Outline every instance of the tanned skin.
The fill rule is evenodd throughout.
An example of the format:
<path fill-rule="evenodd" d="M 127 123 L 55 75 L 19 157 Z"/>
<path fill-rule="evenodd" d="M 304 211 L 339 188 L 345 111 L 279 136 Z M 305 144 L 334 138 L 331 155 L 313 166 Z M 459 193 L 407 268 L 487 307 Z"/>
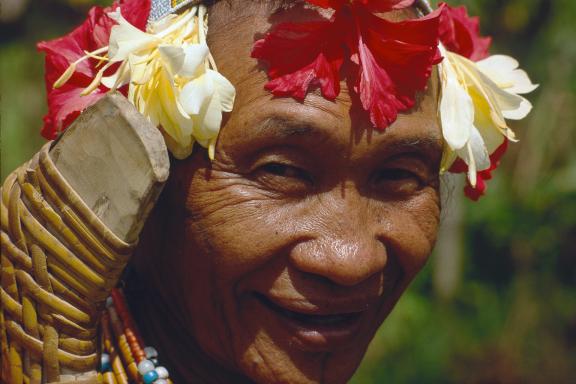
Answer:
<path fill-rule="evenodd" d="M 211 8 L 209 44 L 221 72 L 238 88 L 234 111 L 226 119 L 218 141 L 215 161 L 209 162 L 205 150 L 197 149 L 189 159 L 172 162 L 171 177 L 158 205 L 143 234 L 135 265 L 145 288 L 132 301 L 145 340 L 159 350 L 161 359 L 177 383 L 345 383 L 358 367 L 374 334 L 431 253 L 437 234 L 440 212 L 438 175 L 443 143 L 437 115 L 438 87 L 436 76 L 413 110 L 400 115 L 397 121 L 383 132 L 374 130 L 364 112 L 354 107 L 344 80 L 341 95 L 333 103 L 313 92 L 301 103 L 289 98 L 275 98 L 263 88 L 267 78 L 263 65 L 249 56 L 253 43 L 276 22 L 310 19 L 312 13 L 299 7 L 280 11 L 265 4 L 242 1 L 219 2 Z M 352 326 L 317 331 L 313 326 L 298 328 L 283 314 L 284 310 L 322 317 L 355 314 Z M 415 17 L 413 13 L 384 15 L 393 18 Z"/>

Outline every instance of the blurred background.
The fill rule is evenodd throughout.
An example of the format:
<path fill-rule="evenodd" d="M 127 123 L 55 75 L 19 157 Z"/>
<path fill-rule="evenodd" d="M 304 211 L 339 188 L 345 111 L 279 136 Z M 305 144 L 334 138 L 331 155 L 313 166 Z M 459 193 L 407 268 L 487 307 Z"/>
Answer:
<path fill-rule="evenodd" d="M 527 120 L 512 125 L 521 141 L 512 147 L 490 184 L 488 195 L 475 204 L 465 200 L 458 181 L 446 179 L 443 227 L 435 254 L 377 335 L 352 384 L 385 383 L 576 383 L 576 1 L 569 0 L 451 0 L 450 5 L 466 4 L 471 14 L 482 16 L 482 33 L 495 37 L 492 52 L 513 55 L 541 87 L 528 97 L 534 104 L 534 110 Z M 43 75 L 43 58 L 35 49 L 35 42 L 61 36 L 83 21 L 89 6 L 98 3 L 108 5 L 107 1 L 81 0 L 0 0 L 0 176 L 2 180 L 16 167 L 38 150 L 44 141 L 39 133 L 46 108 Z"/>

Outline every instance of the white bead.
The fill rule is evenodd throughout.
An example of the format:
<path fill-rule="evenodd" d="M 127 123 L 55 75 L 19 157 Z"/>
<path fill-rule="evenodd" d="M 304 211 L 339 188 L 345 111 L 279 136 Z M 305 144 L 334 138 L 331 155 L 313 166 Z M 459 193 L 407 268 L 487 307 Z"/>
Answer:
<path fill-rule="evenodd" d="M 165 380 L 163 379 L 159 379 L 153 382 L 155 383 L 152 384 L 167 384 L 169 383 Z"/>
<path fill-rule="evenodd" d="M 160 379 L 166 379 L 169 377 L 169 373 L 167 369 L 165 367 L 161 366 L 155 368 L 156 372 L 158 375 Z"/>
<path fill-rule="evenodd" d="M 154 365 L 151 361 L 147 360 L 142 360 L 138 365 L 138 370 L 141 375 L 144 375 L 150 371 L 154 370 Z"/>
<path fill-rule="evenodd" d="M 108 297 L 106 300 L 106 304 L 105 304 L 107 308 L 112 307 L 114 302 L 113 303 L 113 299 L 112 297 Z"/>
<path fill-rule="evenodd" d="M 147 359 L 150 359 L 158 357 L 158 353 L 154 347 L 153 347 L 148 346 L 144 348 L 144 352 L 146 356 Z"/>

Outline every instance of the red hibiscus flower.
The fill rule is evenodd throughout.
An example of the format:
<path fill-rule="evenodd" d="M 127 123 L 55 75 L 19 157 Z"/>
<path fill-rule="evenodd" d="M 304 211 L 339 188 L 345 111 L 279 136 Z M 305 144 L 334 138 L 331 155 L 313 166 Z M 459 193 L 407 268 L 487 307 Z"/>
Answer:
<path fill-rule="evenodd" d="M 414 105 L 416 92 L 425 88 L 433 66 L 442 60 L 438 49 L 440 17 L 443 7 L 423 18 L 398 22 L 391 22 L 375 16 L 373 12 L 382 12 L 405 8 L 413 4 L 414 0 L 306 0 L 311 4 L 326 8 L 331 8 L 335 11 L 330 20 L 304 23 L 284 23 L 277 25 L 262 39 L 255 43 L 251 56 L 267 62 L 270 80 L 265 87 L 277 96 L 290 96 L 302 101 L 312 87 L 319 87 L 324 97 L 334 100 L 340 91 L 340 71 L 343 63 L 347 59 L 353 69 L 350 76 L 363 107 L 370 115 L 371 120 L 376 128 L 384 129 L 396 120 L 398 112 L 408 110 Z"/>
<path fill-rule="evenodd" d="M 465 6 L 452 8 L 444 3 L 440 3 L 445 5 L 445 9 L 441 16 L 440 29 L 440 39 L 443 45 L 449 50 L 467 58 L 473 61 L 478 61 L 487 57 L 492 40 L 490 37 L 484 37 L 480 36 L 479 21 L 479 17 L 469 17 Z"/>
<path fill-rule="evenodd" d="M 55 139 L 59 133 L 66 129 L 84 109 L 93 104 L 105 95 L 108 89 L 101 86 L 88 95 L 80 96 L 81 92 L 91 83 L 97 72 L 97 60 L 90 59 L 81 61 L 76 65 L 76 70 L 70 79 L 60 88 L 53 88 L 54 83 L 68 68 L 73 63 L 85 56 L 85 51 L 91 52 L 108 44 L 111 29 L 116 23 L 106 15 L 120 6 L 123 15 L 131 23 L 144 31 L 150 10 L 150 0 L 122 0 L 114 2 L 112 6 L 106 8 L 94 7 L 90 10 L 87 20 L 68 35 L 51 41 L 38 43 L 37 48 L 46 53 L 45 66 L 45 78 L 48 102 L 48 112 L 44 119 L 42 134 L 46 139 Z"/>
<path fill-rule="evenodd" d="M 492 179 L 492 172 L 498 168 L 501 159 L 508 149 L 508 140 L 505 140 L 502 145 L 497 148 L 492 155 L 490 155 L 491 164 L 490 168 L 477 173 L 477 183 L 475 187 L 473 187 L 467 178 L 467 184 L 464 189 L 465 195 L 473 201 L 478 201 L 485 193 L 487 189 L 487 185 L 486 181 Z M 468 173 L 468 167 L 462 159 L 458 159 L 452 166 L 449 171 L 453 173 Z"/>

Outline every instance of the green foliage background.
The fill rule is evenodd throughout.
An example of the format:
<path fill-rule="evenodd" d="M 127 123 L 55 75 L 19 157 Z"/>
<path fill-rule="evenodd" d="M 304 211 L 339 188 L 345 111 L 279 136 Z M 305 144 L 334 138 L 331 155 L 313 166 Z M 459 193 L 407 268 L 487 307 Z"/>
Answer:
<path fill-rule="evenodd" d="M 567 0 L 452 0 L 451 5 L 466 4 L 471 14 L 481 16 L 483 33 L 494 36 L 493 52 L 513 55 L 541 87 L 529 97 L 536 107 L 529 118 L 513 126 L 522 142 L 513 146 L 490 186 L 490 193 L 477 204 L 462 200 L 459 186 L 454 187 L 446 215 L 450 230 L 443 233 L 440 240 L 458 247 L 440 247 L 376 336 L 361 367 L 352 383 L 570 383 L 576 380 L 576 44 L 576 1 Z M 43 141 L 39 134 L 41 119 L 46 110 L 42 58 L 35 50 L 35 42 L 60 36 L 82 21 L 91 0 L 33 0 L 28 2 L 23 15 L 13 20 L 5 20 L 0 13 L 0 117 L 1 180 L 38 150 Z"/>

